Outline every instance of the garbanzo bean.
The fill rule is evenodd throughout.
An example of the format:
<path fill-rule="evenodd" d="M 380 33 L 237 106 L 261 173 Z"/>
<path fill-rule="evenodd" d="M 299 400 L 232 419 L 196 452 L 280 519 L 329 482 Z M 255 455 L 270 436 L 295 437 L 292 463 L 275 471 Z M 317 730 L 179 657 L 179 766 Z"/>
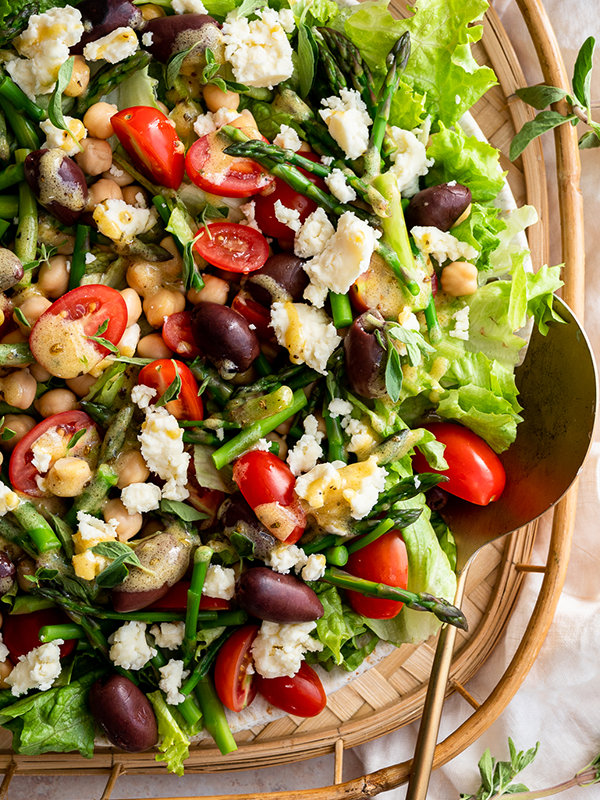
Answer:
<path fill-rule="evenodd" d="M 83 122 L 88 131 L 88 135 L 94 138 L 101 139 L 108 139 L 115 134 L 111 121 L 111 117 L 117 113 L 118 109 L 116 105 L 103 102 L 92 104 L 83 117 Z"/>
<path fill-rule="evenodd" d="M 43 296 L 36 296 L 34 295 L 27 298 L 20 306 L 20 311 L 30 325 L 26 326 L 19 317 L 15 317 L 18 325 L 23 334 L 29 335 L 30 330 L 40 317 L 52 304 L 50 300 Z"/>
<path fill-rule="evenodd" d="M 115 181 L 121 188 L 135 182 L 135 178 L 123 169 L 120 165 L 113 161 L 112 164 L 108 170 L 102 174 L 103 178 L 109 179 Z"/>
<path fill-rule="evenodd" d="M 46 485 L 49 491 L 60 497 L 74 497 L 80 494 L 85 486 L 91 478 L 91 470 L 89 464 L 84 459 L 75 457 L 66 457 L 57 460 L 50 469 L 46 478 Z"/>
<path fill-rule="evenodd" d="M 149 476 L 150 472 L 139 450 L 127 450 L 119 455 L 114 466 L 118 476 L 117 488 L 121 489 L 125 488 L 133 483 L 144 483 Z"/>
<path fill-rule="evenodd" d="M 82 55 L 76 55 L 74 58 L 73 69 L 70 81 L 63 93 L 69 97 L 79 97 L 88 87 L 90 76 L 90 69 Z"/>
<path fill-rule="evenodd" d="M 117 536 L 120 542 L 126 541 L 130 539 L 138 533 L 142 527 L 143 523 L 143 515 L 138 512 L 130 515 L 123 503 L 119 498 L 108 500 L 103 509 L 103 516 L 105 521 L 113 520 L 117 520 Z"/>
<path fill-rule="evenodd" d="M 123 198 L 127 204 L 140 208 L 147 208 L 147 201 L 148 199 L 146 191 L 142 187 L 137 184 L 133 184 L 122 188 Z"/>
<path fill-rule="evenodd" d="M 29 367 L 31 373 L 38 383 L 42 383 L 49 380 L 51 377 L 50 373 L 46 369 L 36 362 Z"/>
<path fill-rule="evenodd" d="M 23 334 L 19 328 L 5 335 L 0 342 L 0 343 L 5 344 L 11 344 L 27 342 L 28 340 L 28 334 Z"/>
<path fill-rule="evenodd" d="M 160 289 L 159 291 L 144 300 L 143 309 L 147 319 L 151 326 L 155 328 L 160 328 L 164 323 L 164 319 L 176 313 L 183 311 L 185 307 L 185 295 L 165 289 Z"/>
<path fill-rule="evenodd" d="M 38 274 L 37 287 L 40 292 L 47 297 L 54 299 L 58 298 L 65 294 L 68 288 L 69 276 L 69 268 L 70 259 L 63 255 L 54 255 L 49 260 L 42 263 Z"/>
<path fill-rule="evenodd" d="M 16 566 L 17 582 L 22 591 L 29 592 L 33 585 L 31 581 L 27 580 L 27 576 L 31 576 L 35 575 L 36 569 L 35 561 L 29 557 L 24 557 L 18 562 Z"/>
<path fill-rule="evenodd" d="M 35 419 L 29 415 L 19 414 L 8 414 L 4 416 L 4 421 L 0 429 L 0 447 L 5 451 L 11 451 L 18 443 L 37 423 Z M 6 430 L 10 430 L 14 432 L 14 436 L 9 439 L 3 440 L 2 435 Z"/>
<path fill-rule="evenodd" d="M 154 333 L 141 338 L 138 345 L 137 352 L 139 357 L 144 358 L 150 358 L 154 360 L 169 358 L 173 357 L 174 353 L 167 346 L 159 333 Z"/>
<path fill-rule="evenodd" d="M 461 296 L 470 295 L 477 291 L 478 285 L 477 279 L 478 271 L 476 266 L 467 262 L 453 262 L 444 268 L 441 274 L 441 282 L 443 291 L 452 296 Z"/>
<path fill-rule="evenodd" d="M 93 211 L 98 204 L 108 199 L 123 199 L 121 188 L 114 180 L 103 177 L 101 178 L 89 188 L 88 197 L 88 209 Z"/>
<path fill-rule="evenodd" d="M 201 302 L 210 302 L 224 305 L 227 301 L 230 289 L 228 282 L 214 275 L 206 274 L 203 277 L 205 285 L 201 290 L 190 289 L 187 294 L 187 299 L 194 305 Z"/>
<path fill-rule="evenodd" d="M 141 8 L 142 15 L 145 20 L 149 21 L 149 20 L 162 17 L 166 15 L 166 13 L 163 8 L 155 4 L 150 3 L 144 4 Z"/>
<path fill-rule="evenodd" d="M 6 682 L 6 680 L 11 673 L 14 667 L 12 662 L 8 657 L 4 662 L 0 662 L 0 689 L 8 689 L 11 687 Z"/>
<path fill-rule="evenodd" d="M 215 112 L 222 108 L 227 108 L 233 110 L 237 110 L 240 100 L 240 96 L 237 92 L 229 91 L 223 92 L 217 85 L 208 84 L 203 87 L 203 95 L 208 111 Z"/>
<path fill-rule="evenodd" d="M 85 397 L 88 393 L 91 387 L 96 382 L 96 378 L 88 374 L 66 380 L 66 383 L 69 389 L 79 397 Z"/>
<path fill-rule="evenodd" d="M 21 369 L 13 372 L 4 378 L 0 380 L 0 389 L 6 402 L 16 408 L 25 409 L 29 408 L 34 400 L 37 387 L 37 382 L 28 369 Z"/>
<path fill-rule="evenodd" d="M 128 313 L 127 328 L 137 322 L 142 313 L 142 305 L 139 294 L 133 288 L 126 288 L 120 292 L 126 304 Z"/>
<path fill-rule="evenodd" d="M 84 172 L 91 176 L 96 176 L 110 169 L 112 162 L 112 150 L 110 145 L 106 140 L 93 138 L 86 138 L 81 143 L 84 152 L 78 152 L 75 156 L 75 161 Z"/>
<path fill-rule="evenodd" d="M 72 410 L 76 408 L 78 404 L 77 395 L 68 389 L 59 388 L 49 390 L 39 397 L 35 402 L 35 406 L 39 413 L 45 418 L 60 413 Z"/>

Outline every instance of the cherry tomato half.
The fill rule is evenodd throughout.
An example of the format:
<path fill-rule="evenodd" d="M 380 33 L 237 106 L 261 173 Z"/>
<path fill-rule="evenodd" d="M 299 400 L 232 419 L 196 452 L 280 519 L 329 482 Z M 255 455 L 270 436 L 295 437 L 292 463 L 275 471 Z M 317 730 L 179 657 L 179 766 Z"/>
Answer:
<path fill-rule="evenodd" d="M 20 656 L 24 656 L 42 644 L 39 639 L 39 630 L 45 626 L 69 623 L 71 621 L 61 609 L 49 608 L 22 615 L 6 615 L 2 627 L 3 640 L 7 647 L 12 661 L 16 663 Z M 67 640 L 60 647 L 61 658 L 68 656 L 76 646 L 76 640 Z"/>
<path fill-rule="evenodd" d="M 96 424 L 87 413 L 77 410 L 72 410 L 50 416 L 38 424 L 18 442 L 12 453 L 9 464 L 9 479 L 15 490 L 33 497 L 41 497 L 48 496 L 38 486 L 36 479 L 40 474 L 32 462 L 34 458 L 32 447 L 48 433 L 48 442 L 40 441 L 40 445 L 51 455 L 51 464 L 66 455 L 86 458 L 94 468 L 101 440 Z M 88 431 L 67 452 L 67 448 L 73 436 L 79 431 L 84 429 Z"/>
<path fill-rule="evenodd" d="M 294 677 L 265 678 L 257 673 L 255 677 L 255 682 L 259 693 L 269 702 L 289 714 L 305 717 L 312 717 L 318 715 L 325 708 L 327 700 L 323 686 L 318 675 L 304 660 L 299 670 Z"/>
<path fill-rule="evenodd" d="M 408 563 L 406 548 L 399 530 L 391 530 L 370 544 L 350 555 L 345 570 L 355 576 L 387 585 L 407 589 Z M 403 606 L 401 602 L 364 596 L 357 592 L 347 591 L 348 602 L 354 611 L 366 617 L 376 619 L 388 619 L 397 616 Z"/>
<path fill-rule="evenodd" d="M 250 159 L 225 155 L 223 151 L 231 144 L 231 139 L 218 131 L 214 131 L 202 137 L 190 147 L 185 160 L 185 167 L 192 182 L 207 192 L 226 197 L 245 197 L 253 195 L 270 185 L 274 179 L 261 165 Z M 243 132 L 251 138 L 267 141 L 255 128 L 242 128 Z"/>
<path fill-rule="evenodd" d="M 153 182 L 172 189 L 178 189 L 183 179 L 185 165 L 184 146 L 179 139 L 172 123 L 166 115 L 158 109 L 148 106 L 134 106 L 121 111 L 110 118 L 116 135 L 135 165 L 143 175 Z"/>
<path fill-rule="evenodd" d="M 285 462 L 270 452 L 259 450 L 253 450 L 240 457 L 233 466 L 233 477 L 245 498 L 262 524 L 278 539 L 289 544 L 295 543 L 301 536 L 306 525 L 305 513 L 294 493 L 295 477 Z"/>
<path fill-rule="evenodd" d="M 179 356 L 179 357 L 193 359 L 202 355 L 200 350 L 194 340 L 191 328 L 191 311 L 183 311 L 171 315 L 166 318 L 161 333 L 163 340 L 167 346 Z"/>
<path fill-rule="evenodd" d="M 181 387 L 177 398 L 166 403 L 165 407 L 168 412 L 180 420 L 203 420 L 203 406 L 202 401 L 198 394 L 198 385 L 193 375 L 187 366 L 182 362 L 171 359 L 159 359 L 143 367 L 139 374 L 138 383 L 148 386 L 157 390 L 157 396 L 153 398 L 152 403 L 156 402 L 176 379 L 178 374 L 181 381 Z"/>
<path fill-rule="evenodd" d="M 221 269 L 236 273 L 249 273 L 261 268 L 265 263 L 269 254 L 269 246 L 265 238 L 261 233 L 247 225 L 232 223 L 213 223 L 200 230 L 194 246 L 199 255 L 213 265 Z"/>
<path fill-rule="evenodd" d="M 29 344 L 36 361 L 56 377 L 68 379 L 87 373 L 109 353 L 108 349 L 89 337 L 99 337 L 116 346 L 125 332 L 127 321 L 127 307 L 120 293 L 111 287 L 98 284 L 91 284 L 75 288 L 58 299 L 39 317 L 30 334 Z"/>
<path fill-rule="evenodd" d="M 215 688 L 221 701 L 226 707 L 235 712 L 240 712 L 253 701 L 257 691 L 255 677 L 253 673 L 248 674 L 248 667 L 252 665 L 251 646 L 259 630 L 259 625 L 246 625 L 239 628 L 228 638 L 219 651 L 216 659 L 214 672 Z"/>
<path fill-rule="evenodd" d="M 187 593 L 190 587 L 190 581 L 179 581 L 171 587 L 165 595 L 147 606 L 145 610 L 176 611 L 185 610 L 187 607 Z M 200 605 L 200 610 L 229 610 L 231 607 L 231 602 L 220 598 L 212 598 L 202 594 Z"/>
<path fill-rule="evenodd" d="M 244 316 L 248 323 L 255 326 L 255 332 L 259 338 L 271 342 L 274 338 L 274 334 L 273 330 L 270 326 L 271 319 L 270 314 L 270 310 L 261 305 L 253 299 L 239 292 L 234 298 L 231 304 L 231 308 Z"/>
<path fill-rule="evenodd" d="M 496 454 L 483 439 L 466 427 L 453 423 L 434 423 L 423 427 L 432 432 L 446 447 L 444 456 L 449 466 L 448 470 L 434 470 L 430 468 L 424 456 L 418 451 L 413 458 L 413 469 L 417 472 L 437 472 L 450 479 L 441 486 L 445 491 L 477 505 L 486 505 L 500 497 L 505 486 L 506 478 L 504 467 Z"/>

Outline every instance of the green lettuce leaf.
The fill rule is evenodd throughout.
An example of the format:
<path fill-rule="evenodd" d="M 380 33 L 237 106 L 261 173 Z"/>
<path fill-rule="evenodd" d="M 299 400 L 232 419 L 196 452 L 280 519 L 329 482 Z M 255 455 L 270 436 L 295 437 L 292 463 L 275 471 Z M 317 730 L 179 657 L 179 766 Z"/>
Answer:
<path fill-rule="evenodd" d="M 478 269 L 484 271 L 491 267 L 490 258 L 493 251 L 497 249 L 501 241 L 498 234 L 507 228 L 506 222 L 499 217 L 499 210 L 494 207 L 485 207 L 473 202 L 471 212 L 466 220 L 452 228 L 452 234 L 458 239 L 469 244 L 478 250 L 479 254 L 475 263 Z"/>
<path fill-rule="evenodd" d="M 295 123 L 290 114 L 275 108 L 269 103 L 261 101 L 253 100 L 247 103 L 247 107 L 253 115 L 257 123 L 259 131 L 267 138 L 271 141 L 275 138 L 280 131 L 281 126 L 284 124 L 293 128 L 303 137 L 304 135 L 300 127 Z"/>
<path fill-rule="evenodd" d="M 331 26 L 340 15 L 340 8 L 334 0 L 299 0 L 291 4 L 291 7 L 295 17 L 309 27 L 318 26 Z"/>
<path fill-rule="evenodd" d="M 335 665 L 341 665 L 344 660 L 341 650 L 342 646 L 354 637 L 363 633 L 365 629 L 360 616 L 350 611 L 347 607 L 343 607 L 339 593 L 335 587 L 326 585 L 323 590 L 317 592 L 324 609 L 324 614 L 317 622 L 316 636 L 325 646 L 324 651 L 318 654 L 330 657 Z"/>
<path fill-rule="evenodd" d="M 499 244 L 496 249 L 490 253 L 489 264 L 489 271 L 486 276 L 488 279 L 492 277 L 505 277 L 520 265 L 525 265 L 525 260 L 530 251 L 515 240 L 516 235 L 538 221 L 537 211 L 531 206 L 523 206 L 502 215 L 507 227 L 498 231 Z"/>
<path fill-rule="evenodd" d="M 548 332 L 548 322 L 552 320 L 563 323 L 565 321 L 553 310 L 553 293 L 562 286 L 563 282 L 560 278 L 560 272 L 563 266 L 548 267 L 544 265 L 534 274 L 528 272 L 526 276 L 527 286 L 527 314 L 533 318 L 543 336 Z"/>
<path fill-rule="evenodd" d="M 487 389 L 472 385 L 468 385 L 455 389 L 449 390 L 442 398 L 436 411 L 442 418 L 456 420 L 470 429 L 486 441 L 495 452 L 500 453 L 507 449 L 516 437 L 517 424 L 524 419 L 515 412 L 510 402 Z"/>
<path fill-rule="evenodd" d="M 208 14 L 216 18 L 224 19 L 230 11 L 234 10 L 240 4 L 239 0 L 207 0 L 204 4 Z"/>
<path fill-rule="evenodd" d="M 451 363 L 450 368 L 444 377 L 444 385 L 449 388 L 472 385 L 491 391 L 498 396 L 508 401 L 515 412 L 521 411 L 521 407 L 517 400 L 518 392 L 515 381 L 513 370 L 495 360 L 491 360 L 481 352 L 477 353 L 466 352 Z"/>
<path fill-rule="evenodd" d="M 390 111 L 389 120 L 389 124 L 405 130 L 412 130 L 420 125 L 423 118 L 426 114 L 426 94 L 420 94 L 412 89 L 408 84 L 401 80 L 397 91 L 393 96 Z"/>
<path fill-rule="evenodd" d="M 170 708 L 165 701 L 161 691 L 155 691 L 146 695 L 153 706 L 157 721 L 160 740 L 158 748 L 162 753 L 155 756 L 157 762 L 165 761 L 168 771 L 180 776 L 184 775 L 184 763 L 188 757 L 190 741 L 188 736 L 184 731 Z"/>
<path fill-rule="evenodd" d="M 467 300 L 470 309 L 469 318 L 469 339 L 465 344 L 465 349 L 472 352 L 481 351 L 491 359 L 499 361 L 502 365 L 513 368 L 519 360 L 519 353 L 525 342 L 522 338 L 514 334 L 508 315 L 511 291 L 511 281 L 494 281 L 482 287 Z"/>
<path fill-rule="evenodd" d="M 504 174 L 499 165 L 499 151 L 487 143 L 480 141 L 473 136 L 468 137 L 460 130 L 450 130 L 440 123 L 440 131 L 432 136 L 427 151 L 427 157 L 435 159 L 435 163 L 424 178 L 426 186 L 434 186 L 454 180 L 470 189 L 474 202 L 486 202 L 495 199 L 504 184 Z"/>

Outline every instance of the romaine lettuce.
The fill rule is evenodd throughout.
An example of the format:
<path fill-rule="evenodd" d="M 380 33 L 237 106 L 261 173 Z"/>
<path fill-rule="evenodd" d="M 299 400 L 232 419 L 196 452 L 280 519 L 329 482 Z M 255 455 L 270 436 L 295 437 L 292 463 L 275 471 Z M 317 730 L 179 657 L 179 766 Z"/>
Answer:
<path fill-rule="evenodd" d="M 473 202 L 471 211 L 467 219 L 452 228 L 452 235 L 458 239 L 469 244 L 480 252 L 475 263 L 479 271 L 488 270 L 491 266 L 490 262 L 491 254 L 499 247 L 501 240 L 498 234 L 507 228 L 506 222 L 499 217 L 499 210 L 494 207 L 486 207 Z"/>
<path fill-rule="evenodd" d="M 182 728 L 175 716 L 172 708 L 167 705 L 160 690 L 147 694 L 147 698 L 152 704 L 156 716 L 160 741 L 158 748 L 161 752 L 155 756 L 156 762 L 165 761 L 168 771 L 180 776 L 184 775 L 184 764 L 189 755 L 189 749 L 190 741 L 188 736 Z"/>
<path fill-rule="evenodd" d="M 437 414 L 446 419 L 456 420 L 473 431 L 486 441 L 492 449 L 499 453 L 507 449 L 516 437 L 516 425 L 524 419 L 515 412 L 510 402 L 491 391 L 471 384 L 450 390 L 443 396 L 437 409 Z"/>

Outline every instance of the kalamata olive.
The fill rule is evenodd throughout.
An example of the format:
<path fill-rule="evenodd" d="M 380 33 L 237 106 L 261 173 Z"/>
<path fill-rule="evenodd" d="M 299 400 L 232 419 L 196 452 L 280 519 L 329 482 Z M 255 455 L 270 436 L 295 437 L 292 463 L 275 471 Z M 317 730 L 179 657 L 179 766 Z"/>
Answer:
<path fill-rule="evenodd" d="M 442 184 L 425 189 L 413 197 L 405 211 L 406 224 L 408 229 L 417 226 L 433 226 L 445 232 L 449 231 L 452 226 L 470 204 L 472 199 L 470 189 L 460 184 Z"/>
<path fill-rule="evenodd" d="M 0 596 L 4 595 L 12 589 L 15 579 L 16 569 L 14 564 L 6 552 L 0 550 Z"/>
<path fill-rule="evenodd" d="M 436 486 L 427 491 L 425 495 L 428 507 L 433 511 L 439 511 L 444 508 L 448 500 L 448 493 L 439 487 Z"/>
<path fill-rule="evenodd" d="M 297 302 L 302 300 L 303 293 L 309 282 L 309 278 L 303 267 L 305 261 L 291 254 L 281 253 L 269 258 L 263 267 L 249 275 L 244 286 L 256 302 L 267 307 L 273 302 L 280 301 L 290 301 Z"/>
<path fill-rule="evenodd" d="M 128 752 L 141 752 L 147 750 L 156 744 L 158 739 L 157 723 L 151 703 L 140 689 L 129 679 L 121 675 L 111 674 L 98 679 L 90 689 L 88 702 L 92 715 L 111 743 L 117 747 Z"/>
<path fill-rule="evenodd" d="M 164 596 L 170 587 L 182 578 L 188 567 L 192 547 L 198 543 L 198 536 L 187 533 L 183 528 L 174 525 L 167 529 L 141 541 L 134 551 L 144 568 L 153 572 L 142 571 L 137 567 L 131 567 L 128 576 L 124 582 L 112 590 L 112 599 L 115 610 L 119 612 L 128 612 L 141 609 Z"/>
<path fill-rule="evenodd" d="M 376 326 L 369 322 L 369 315 L 380 321 L 384 318 L 374 309 L 363 314 L 354 321 L 344 340 L 346 372 L 352 390 L 363 397 L 374 398 L 382 396 L 386 394 L 385 381 L 386 352 L 375 335 Z"/>
<path fill-rule="evenodd" d="M 10 250 L 6 248 L 0 248 L 0 291 L 5 291 L 13 286 L 21 280 L 23 276 L 23 266 L 19 258 Z"/>
<path fill-rule="evenodd" d="M 152 33 L 152 41 L 146 48 L 159 62 L 166 63 L 174 54 L 187 50 L 196 44 L 200 44 L 200 48 L 195 48 L 193 56 L 203 53 L 209 47 L 214 55 L 218 48 L 222 49 L 222 37 L 220 33 L 220 27 L 214 18 L 206 14 L 187 13 L 189 14 L 175 15 L 155 18 L 146 22 L 143 28 L 144 33 Z"/>
<path fill-rule="evenodd" d="M 69 50 L 71 54 L 82 54 L 85 46 L 89 43 L 103 37 L 121 27 L 139 28 L 143 22 L 142 12 L 128 0 L 105 0 L 101 3 L 96 0 L 83 0 L 77 7 L 82 16 L 82 21 L 85 31 L 80 41 Z"/>
<path fill-rule="evenodd" d="M 313 621 L 322 617 L 324 612 L 323 607 L 316 593 L 301 580 L 290 574 L 279 574 L 266 567 L 257 567 L 248 570 L 241 575 L 236 584 L 235 598 L 239 605 L 250 614 L 262 620 L 283 623 L 291 623 Z"/>
<path fill-rule="evenodd" d="M 192 319 L 192 332 L 197 345 L 217 368 L 223 378 L 231 378 L 236 374 L 247 370 L 260 353 L 259 339 L 254 331 L 250 329 L 248 321 L 240 314 L 227 306 L 216 303 L 200 303 L 194 309 Z"/>
<path fill-rule="evenodd" d="M 234 492 L 222 505 L 219 511 L 219 520 L 227 537 L 231 537 L 235 532 L 252 542 L 254 555 L 260 559 L 266 558 L 269 553 L 279 542 L 261 523 L 248 503 L 240 492 Z"/>
<path fill-rule="evenodd" d="M 25 178 L 30 188 L 36 195 L 41 205 L 54 215 L 65 226 L 73 225 L 86 207 L 88 191 L 84 173 L 78 165 L 59 148 L 37 150 L 27 155 L 24 164 Z"/>

